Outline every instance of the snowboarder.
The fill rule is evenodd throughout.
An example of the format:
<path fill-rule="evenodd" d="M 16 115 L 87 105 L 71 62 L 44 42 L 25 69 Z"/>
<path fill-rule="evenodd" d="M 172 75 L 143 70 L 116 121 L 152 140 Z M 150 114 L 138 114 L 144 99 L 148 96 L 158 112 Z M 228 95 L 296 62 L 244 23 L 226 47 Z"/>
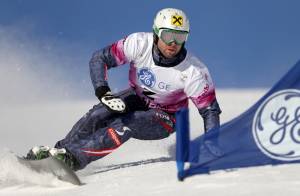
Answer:
<path fill-rule="evenodd" d="M 154 20 L 153 32 L 142 32 L 134 33 L 94 53 L 89 63 L 91 80 L 100 103 L 96 105 L 75 124 L 70 132 L 52 148 L 45 146 L 38 146 L 31 149 L 27 155 L 26 159 L 42 159 L 50 156 L 54 156 L 62 160 L 74 170 L 82 169 L 91 162 L 99 159 L 111 153 L 130 138 L 145 140 L 156 140 L 166 138 L 175 131 L 175 112 L 183 107 L 188 107 L 188 99 L 191 99 L 198 109 L 204 121 L 204 127 L 205 131 L 219 125 L 219 116 L 221 112 L 215 94 L 215 88 L 207 67 L 196 57 L 187 51 L 185 46 L 190 30 L 189 21 L 185 13 L 179 9 L 167 8 L 158 12 Z M 129 77 L 130 88 L 115 94 L 111 92 L 108 83 L 107 70 L 127 63 L 130 64 Z"/>

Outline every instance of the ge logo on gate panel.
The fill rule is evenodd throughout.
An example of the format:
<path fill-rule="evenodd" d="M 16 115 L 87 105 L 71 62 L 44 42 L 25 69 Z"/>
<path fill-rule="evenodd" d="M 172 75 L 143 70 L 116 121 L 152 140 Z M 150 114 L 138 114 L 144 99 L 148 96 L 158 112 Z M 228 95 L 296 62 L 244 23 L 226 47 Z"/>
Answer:
<path fill-rule="evenodd" d="M 274 159 L 285 161 L 292 161 L 300 159 L 300 91 L 295 89 L 288 89 L 277 92 L 273 94 L 262 103 L 256 112 L 254 118 L 252 127 L 252 131 L 255 141 L 257 145 L 264 154 Z"/>

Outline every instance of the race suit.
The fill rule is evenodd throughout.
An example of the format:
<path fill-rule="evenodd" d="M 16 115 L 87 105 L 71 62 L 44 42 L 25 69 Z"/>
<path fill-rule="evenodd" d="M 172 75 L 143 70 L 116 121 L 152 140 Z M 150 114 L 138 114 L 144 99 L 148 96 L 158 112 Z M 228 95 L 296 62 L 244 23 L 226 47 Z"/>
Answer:
<path fill-rule="evenodd" d="M 132 34 L 94 53 L 90 62 L 90 72 L 93 85 L 95 90 L 103 86 L 108 86 L 108 81 L 107 70 L 111 68 L 126 64 L 130 64 L 129 75 L 129 82 L 130 88 L 115 94 L 123 100 L 127 108 L 125 113 L 116 113 L 112 112 L 100 103 L 96 105 L 74 125 L 69 134 L 62 140 L 58 142 L 55 147 L 60 148 L 64 148 L 78 160 L 80 166 L 76 169 L 82 169 L 89 163 L 110 154 L 131 137 L 143 140 L 153 140 L 165 138 L 175 131 L 175 112 L 184 107 L 188 107 L 188 99 L 191 99 L 199 111 L 204 120 L 204 127 L 205 131 L 219 125 L 219 115 L 221 111 L 217 102 L 215 92 L 215 88 L 208 70 L 206 66 L 197 58 L 191 54 L 183 47 L 175 59 L 165 59 L 160 53 L 154 41 L 153 33 L 147 33 L 142 32 Z"/>

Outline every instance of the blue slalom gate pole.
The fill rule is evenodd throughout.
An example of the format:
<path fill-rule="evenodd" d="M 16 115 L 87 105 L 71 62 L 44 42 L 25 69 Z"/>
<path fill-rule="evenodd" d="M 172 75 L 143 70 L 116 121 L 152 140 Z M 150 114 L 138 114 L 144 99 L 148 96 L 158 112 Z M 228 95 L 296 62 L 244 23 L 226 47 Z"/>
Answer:
<path fill-rule="evenodd" d="M 188 108 L 183 108 L 176 112 L 176 161 L 178 173 L 177 174 L 178 180 L 183 181 L 184 179 L 184 164 L 187 160 L 188 162 L 189 154 L 189 145 L 190 141 L 189 132 L 189 112 Z"/>

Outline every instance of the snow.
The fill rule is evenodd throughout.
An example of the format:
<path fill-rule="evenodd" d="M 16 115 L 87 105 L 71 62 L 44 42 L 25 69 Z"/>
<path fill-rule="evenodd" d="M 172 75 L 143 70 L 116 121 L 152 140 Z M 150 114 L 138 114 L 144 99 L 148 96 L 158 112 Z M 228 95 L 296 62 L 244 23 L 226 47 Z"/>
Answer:
<path fill-rule="evenodd" d="M 52 195 L 59 196 L 67 196 L 98 195 L 113 196 L 128 195 L 132 196 L 151 195 L 163 196 L 168 195 L 177 196 L 190 196 L 197 195 L 218 196 L 247 195 L 264 196 L 268 195 L 277 196 L 286 195 L 293 196 L 300 195 L 300 177 L 298 173 L 300 165 L 271 166 L 241 169 L 229 172 L 220 171 L 210 175 L 199 175 L 188 178 L 183 182 L 176 181 L 176 165 L 174 161 L 174 150 L 175 134 L 163 140 L 155 141 L 141 141 L 132 139 L 110 155 L 102 159 L 92 163 L 84 169 L 77 172 L 84 185 L 77 186 L 58 180 L 52 174 L 37 173 L 17 163 L 14 154 L 25 155 L 29 149 L 35 145 L 52 145 L 66 135 L 76 121 L 88 111 L 98 100 L 73 100 L 74 95 L 72 83 L 68 80 L 73 76 L 64 72 L 61 67 L 73 68 L 82 66 L 77 59 L 63 51 L 51 53 L 40 49 L 50 44 L 31 39 L 28 40 L 21 29 L 10 27 L 1 27 L 0 46 L 0 166 L 0 196 L 48 196 Z M 240 114 L 257 101 L 266 91 L 265 89 L 217 89 L 217 97 L 222 110 L 221 121 L 225 122 Z M 203 133 L 203 126 L 202 121 L 196 109 L 191 105 L 190 118 L 193 138 Z M 81 92 L 82 87 L 76 83 L 77 90 Z"/>
<path fill-rule="evenodd" d="M 97 101 L 88 99 L 87 101 L 71 101 L 32 103 L 20 105 L 10 104 L 2 104 L 0 112 L 0 142 L 0 195 L 6 196 L 15 195 L 45 196 L 52 195 L 58 196 L 67 195 L 77 196 L 82 195 L 129 195 L 133 196 L 148 195 L 164 195 L 180 196 L 185 195 L 189 196 L 196 195 L 222 196 L 243 195 L 270 195 L 274 196 L 284 195 L 295 196 L 300 194 L 300 177 L 298 173 L 300 168 L 298 164 L 278 166 L 269 166 L 241 169 L 229 172 L 219 171 L 209 175 L 198 175 L 188 178 L 183 183 L 176 180 L 176 165 L 174 161 L 174 148 L 175 134 L 166 139 L 157 141 L 142 141 L 131 139 L 112 154 L 102 159 L 92 163 L 86 168 L 77 172 L 84 185 L 76 186 L 59 180 L 50 174 L 39 174 L 17 163 L 15 157 L 12 152 L 19 155 L 24 155 L 32 146 L 42 144 L 52 145 L 69 131 L 74 123 Z M 223 111 L 221 118 L 223 123 L 231 119 L 244 111 L 258 100 L 266 91 L 265 89 L 250 89 L 246 90 L 230 89 L 221 89 L 216 92 Z M 202 133 L 203 122 L 195 109 L 191 104 L 190 118 L 193 138 Z"/>

